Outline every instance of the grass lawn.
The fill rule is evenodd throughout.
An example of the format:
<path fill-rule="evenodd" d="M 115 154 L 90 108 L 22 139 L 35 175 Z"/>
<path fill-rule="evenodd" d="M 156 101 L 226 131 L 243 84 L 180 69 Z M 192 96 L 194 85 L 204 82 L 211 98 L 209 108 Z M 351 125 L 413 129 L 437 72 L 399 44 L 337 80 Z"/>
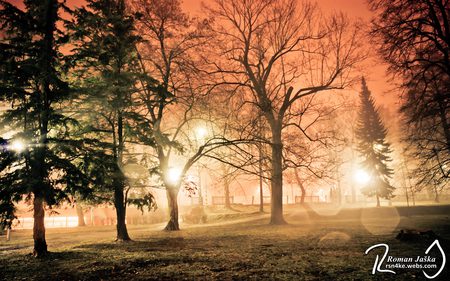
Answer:
<path fill-rule="evenodd" d="M 450 252 L 446 241 L 450 240 L 450 220 L 448 214 L 415 214 L 411 216 L 401 216 L 391 208 L 366 212 L 359 209 L 349 210 L 337 214 L 324 210 L 309 210 L 291 206 L 286 209 L 286 218 L 290 224 L 282 226 L 267 225 L 269 218 L 267 214 L 263 215 L 240 211 L 238 215 L 222 216 L 210 223 L 197 225 L 182 224 L 183 230 L 176 232 L 162 232 L 163 225 L 129 225 L 129 232 L 134 241 L 125 243 L 114 243 L 115 230 L 113 226 L 97 227 L 83 227 L 67 229 L 47 229 L 47 241 L 51 255 L 42 259 L 37 259 L 28 254 L 32 251 L 32 234 L 30 230 L 13 231 L 12 241 L 6 242 L 4 237 L 0 237 L 0 279 L 5 280 L 189 280 L 387 280 L 426 280 L 420 270 L 396 270 L 396 274 L 384 273 L 371 274 L 376 253 L 382 254 L 382 249 L 364 255 L 365 250 L 374 244 L 387 243 L 391 247 L 390 255 L 411 256 L 423 255 L 431 241 L 402 242 L 395 239 L 396 234 L 401 228 L 431 229 L 442 238 L 448 261 Z M 436 280 L 448 277 L 448 267 Z"/>

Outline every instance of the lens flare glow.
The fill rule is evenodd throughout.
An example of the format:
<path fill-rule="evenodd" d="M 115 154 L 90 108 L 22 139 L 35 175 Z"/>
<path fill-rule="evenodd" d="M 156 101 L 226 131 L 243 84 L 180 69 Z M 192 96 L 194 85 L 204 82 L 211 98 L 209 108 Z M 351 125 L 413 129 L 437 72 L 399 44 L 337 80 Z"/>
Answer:
<path fill-rule="evenodd" d="M 361 223 L 367 231 L 374 235 L 383 235 L 392 234 L 397 228 L 400 223 L 401 218 L 396 208 L 388 207 L 383 207 L 381 208 L 362 208 L 360 217 Z M 373 206 L 375 203 L 373 201 Z"/>
<path fill-rule="evenodd" d="M 24 142 L 21 140 L 14 140 L 11 144 L 10 149 L 15 151 L 16 152 L 20 153 L 20 152 L 24 151 L 26 146 Z"/>

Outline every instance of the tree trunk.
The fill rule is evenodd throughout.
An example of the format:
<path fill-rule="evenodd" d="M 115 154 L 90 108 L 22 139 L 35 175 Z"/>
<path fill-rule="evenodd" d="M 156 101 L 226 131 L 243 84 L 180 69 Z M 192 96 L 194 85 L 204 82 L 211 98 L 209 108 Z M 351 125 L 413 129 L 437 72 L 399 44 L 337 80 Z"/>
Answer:
<path fill-rule="evenodd" d="M 404 165 L 402 166 L 405 168 L 407 176 L 408 176 L 408 184 L 410 188 L 410 193 L 412 198 L 413 204 L 414 207 L 415 205 L 415 196 L 413 186 L 411 182 L 411 178 L 409 170 L 406 163 L 407 162 L 403 162 Z"/>
<path fill-rule="evenodd" d="M 33 202 L 33 213 L 34 221 L 33 232 L 34 246 L 33 255 L 36 257 L 41 257 L 48 254 L 46 241 L 45 236 L 45 227 L 44 220 L 45 216 L 43 200 L 40 196 L 35 195 Z"/>
<path fill-rule="evenodd" d="M 279 225 L 286 223 L 283 217 L 283 213 L 282 190 L 283 185 L 282 178 L 282 146 L 281 131 L 282 127 L 280 122 L 274 122 L 272 129 L 272 155 L 271 188 L 271 215 L 270 224 Z"/>
<path fill-rule="evenodd" d="M 448 152 L 450 152 L 450 127 L 448 123 L 447 116 L 447 105 L 445 104 L 443 96 L 441 94 L 437 94 L 437 99 L 439 107 L 439 116 L 441 120 L 441 125 L 443 129 L 446 141 L 446 147 Z"/>
<path fill-rule="evenodd" d="M 53 49 L 54 48 L 56 23 L 58 10 L 58 1 L 54 0 L 48 0 L 44 6 L 45 20 L 43 42 L 40 57 L 40 62 L 38 66 L 42 71 L 39 83 L 40 95 L 38 99 L 39 105 L 36 112 L 39 114 L 39 145 L 35 152 L 35 160 L 31 168 L 33 171 L 33 176 L 37 183 L 33 188 L 34 197 L 33 202 L 33 216 L 34 220 L 33 231 L 34 246 L 33 255 L 37 257 L 41 257 L 48 253 L 45 235 L 45 227 L 44 220 L 45 216 L 44 205 L 44 201 L 41 185 L 48 176 L 48 171 L 46 167 L 46 154 L 48 139 L 47 139 L 49 120 L 49 116 L 51 113 L 51 107 L 50 96 L 53 94 L 50 86 L 51 82 L 51 78 L 54 73 L 52 66 L 55 56 Z"/>
<path fill-rule="evenodd" d="M 408 208 L 410 206 L 409 201 L 408 191 L 408 187 L 406 186 L 405 187 L 405 195 L 407 203 Z M 404 184 L 406 185 L 406 183 Z"/>
<path fill-rule="evenodd" d="M 414 193 L 412 185 L 410 183 L 411 197 L 412 195 L 413 206 L 415 206 L 415 193 Z"/>
<path fill-rule="evenodd" d="M 79 227 L 87 225 L 86 224 L 84 218 L 84 213 L 82 207 L 78 204 L 76 204 L 76 209 L 78 220 L 78 225 Z"/>
<path fill-rule="evenodd" d="M 435 195 L 435 200 L 434 198 L 435 203 L 439 203 L 440 202 L 439 197 L 439 195 L 437 187 L 435 185 L 434 189 Z"/>
<path fill-rule="evenodd" d="M 352 203 L 355 204 L 356 202 L 356 190 L 354 180 L 352 180 L 351 183 L 351 189 Z M 351 160 L 351 171 L 355 170 L 354 169 L 354 163 L 355 155 L 353 147 L 353 138 L 352 138 L 351 155 L 352 153 Z"/>
<path fill-rule="evenodd" d="M 228 180 L 229 179 L 224 179 L 224 187 L 225 203 L 225 208 L 230 209 L 231 209 L 230 195 L 229 188 L 230 184 Z"/>
<path fill-rule="evenodd" d="M 380 207 L 380 199 L 377 193 L 376 195 L 377 203 L 377 207 Z"/>
<path fill-rule="evenodd" d="M 259 173 L 259 182 L 260 200 L 259 211 L 260 213 L 264 213 L 264 209 L 263 180 L 263 166 L 262 168 L 263 162 L 263 154 L 262 143 L 258 143 L 259 161 L 258 159 Z M 262 121 L 261 116 L 259 119 L 259 135 L 262 139 L 263 138 Z"/>
<path fill-rule="evenodd" d="M 298 173 L 297 169 L 294 169 L 294 173 L 295 173 L 296 180 L 301 190 L 301 200 L 300 202 L 303 206 L 305 199 L 306 191 L 304 186 L 302 182 Z"/>
<path fill-rule="evenodd" d="M 264 213 L 264 203 L 263 184 L 262 173 L 262 169 L 260 169 L 259 184 L 260 197 L 259 211 L 260 213 Z"/>
<path fill-rule="evenodd" d="M 179 187 L 174 186 L 166 184 L 166 192 L 168 201 L 169 217 L 170 215 L 169 221 L 166 226 L 164 230 L 171 231 L 175 231 L 180 230 L 179 226 L 178 215 L 178 205 L 177 198 L 179 190 Z"/>
<path fill-rule="evenodd" d="M 124 193 L 125 189 L 124 182 L 124 176 L 118 166 L 117 169 L 113 184 L 114 184 L 114 203 L 116 211 L 116 216 L 117 222 L 116 226 L 117 230 L 117 236 L 116 241 L 130 241 L 131 239 L 128 233 L 126 223 L 126 201 Z M 117 110 L 117 146 L 116 151 L 115 158 L 118 164 L 119 165 L 123 164 L 124 138 L 123 135 L 124 134 L 123 130 L 124 123 L 122 110 Z M 118 71 L 120 75 L 120 67 Z M 116 145 L 116 140 L 114 142 Z"/>
<path fill-rule="evenodd" d="M 337 179 L 337 188 L 338 204 L 339 206 L 342 205 L 342 196 L 343 198 L 342 193 L 342 189 L 340 180 L 340 176 L 338 174 Z"/>
<path fill-rule="evenodd" d="M 300 203 L 303 204 L 305 203 L 305 199 L 306 191 L 303 185 L 302 183 L 300 186 L 302 194 L 301 192 L 301 199 Z"/>
<path fill-rule="evenodd" d="M 116 241 L 130 241 L 131 239 L 129 236 L 127 229 L 126 222 L 126 207 L 124 197 L 123 187 L 119 186 L 116 185 L 114 192 L 114 204 L 116 211 L 117 225 L 116 223 L 117 232 L 117 236 Z"/>

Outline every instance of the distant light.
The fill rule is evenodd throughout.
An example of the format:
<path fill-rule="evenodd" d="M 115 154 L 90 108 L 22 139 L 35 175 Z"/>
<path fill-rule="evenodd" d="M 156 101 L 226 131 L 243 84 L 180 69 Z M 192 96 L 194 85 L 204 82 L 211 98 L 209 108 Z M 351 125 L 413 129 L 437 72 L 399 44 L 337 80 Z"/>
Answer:
<path fill-rule="evenodd" d="M 189 174 L 188 176 L 187 174 L 186 180 L 189 182 L 194 182 L 196 179 L 194 176 Z"/>
<path fill-rule="evenodd" d="M 10 148 L 11 150 L 15 150 L 14 151 L 19 153 L 25 150 L 26 147 L 25 143 L 21 140 L 15 140 L 11 143 Z"/>
<path fill-rule="evenodd" d="M 361 184 L 365 184 L 369 182 L 371 178 L 369 174 L 363 170 L 360 169 L 356 171 L 354 175 L 354 179 L 359 183 Z"/>
<path fill-rule="evenodd" d="M 49 216 L 51 217 L 45 216 L 44 221 L 45 228 L 62 228 L 77 227 L 78 225 L 78 217 L 76 216 Z M 34 219 L 31 217 L 23 217 L 19 216 L 17 222 L 11 227 L 14 229 L 33 229 L 33 225 Z"/>
<path fill-rule="evenodd" d="M 197 128 L 196 129 L 196 133 L 195 131 L 196 136 L 198 139 L 202 139 L 206 137 L 207 133 L 207 130 L 203 127 L 199 127 Z"/>
<path fill-rule="evenodd" d="M 170 168 L 169 168 L 166 175 L 166 179 L 169 183 L 173 184 L 177 183 L 180 179 L 182 174 L 182 170 L 180 168 L 172 167 Z"/>

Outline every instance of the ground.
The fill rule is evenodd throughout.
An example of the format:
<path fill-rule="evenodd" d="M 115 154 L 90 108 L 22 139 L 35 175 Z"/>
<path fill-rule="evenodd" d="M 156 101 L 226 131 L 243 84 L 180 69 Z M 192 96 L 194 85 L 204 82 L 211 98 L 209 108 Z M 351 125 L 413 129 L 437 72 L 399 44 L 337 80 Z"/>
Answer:
<path fill-rule="evenodd" d="M 365 250 L 374 244 L 385 243 L 391 247 L 390 255 L 422 255 L 431 241 L 402 242 L 394 238 L 401 228 L 431 230 L 438 235 L 448 256 L 448 246 L 446 241 L 450 238 L 450 220 L 448 214 L 449 206 L 404 209 L 387 208 L 375 209 L 343 209 L 338 212 L 333 209 L 291 206 L 286 209 L 286 218 L 290 224 L 281 226 L 268 226 L 269 214 L 259 214 L 248 209 L 238 209 L 228 215 L 211 216 L 208 223 L 194 225 L 182 224 L 183 230 L 176 232 L 162 232 L 163 224 L 145 225 L 129 225 L 129 232 L 134 240 L 130 242 L 114 242 L 114 227 L 82 227 L 67 229 L 47 229 L 47 241 L 51 252 L 47 258 L 35 259 L 30 254 L 32 247 L 31 230 L 13 231 L 11 241 L 6 242 L 3 236 L 0 240 L 0 279 L 7 280 L 181 280 L 362 280 L 426 280 L 420 270 L 396 270 L 396 274 L 384 273 L 371 274 L 376 254 L 382 254 L 380 250 L 364 255 Z M 444 281 L 448 273 L 448 264 L 439 277 Z"/>

